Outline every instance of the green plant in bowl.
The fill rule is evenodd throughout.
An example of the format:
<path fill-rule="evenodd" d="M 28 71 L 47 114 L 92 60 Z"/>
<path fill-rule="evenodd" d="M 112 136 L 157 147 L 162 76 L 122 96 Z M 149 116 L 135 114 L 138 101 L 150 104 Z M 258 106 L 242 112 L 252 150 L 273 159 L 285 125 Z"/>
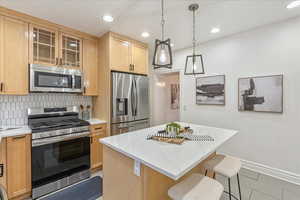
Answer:
<path fill-rule="evenodd" d="M 166 131 L 169 133 L 176 133 L 176 135 L 179 135 L 181 127 L 180 125 L 174 122 L 167 124 L 166 127 Z"/>

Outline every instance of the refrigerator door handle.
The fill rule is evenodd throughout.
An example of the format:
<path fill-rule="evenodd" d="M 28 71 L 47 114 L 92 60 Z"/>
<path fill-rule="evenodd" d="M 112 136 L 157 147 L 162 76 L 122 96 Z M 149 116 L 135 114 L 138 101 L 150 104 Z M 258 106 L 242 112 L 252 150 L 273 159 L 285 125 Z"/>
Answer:
<path fill-rule="evenodd" d="M 132 116 L 135 116 L 135 110 L 134 105 L 135 107 L 134 103 L 135 105 L 134 101 L 135 97 L 134 90 L 134 80 L 132 80 L 131 91 L 130 90 L 131 94 L 131 106 Z"/>
<path fill-rule="evenodd" d="M 134 79 L 135 87 L 135 114 L 133 115 L 137 116 L 138 102 L 138 95 L 137 84 L 136 79 Z"/>

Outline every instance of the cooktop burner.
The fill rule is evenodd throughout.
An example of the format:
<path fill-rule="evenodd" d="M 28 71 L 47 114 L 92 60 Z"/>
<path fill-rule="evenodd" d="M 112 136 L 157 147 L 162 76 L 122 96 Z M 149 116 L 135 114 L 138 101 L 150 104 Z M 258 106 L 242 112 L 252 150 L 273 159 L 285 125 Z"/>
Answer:
<path fill-rule="evenodd" d="M 32 129 L 32 133 L 48 131 L 77 127 L 84 126 L 88 126 L 89 124 L 88 122 L 83 120 L 79 119 L 79 115 L 78 108 L 76 107 L 64 107 L 62 108 L 39 108 L 29 109 L 28 112 L 28 123 L 31 129 Z"/>

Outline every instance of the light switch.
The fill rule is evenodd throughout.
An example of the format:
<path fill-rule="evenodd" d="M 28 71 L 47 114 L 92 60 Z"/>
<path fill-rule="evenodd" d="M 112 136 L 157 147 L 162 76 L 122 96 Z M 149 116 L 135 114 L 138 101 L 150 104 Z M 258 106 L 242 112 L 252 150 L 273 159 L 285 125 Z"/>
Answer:
<path fill-rule="evenodd" d="M 184 112 L 185 111 L 187 111 L 187 106 L 185 104 L 183 107 Z"/>

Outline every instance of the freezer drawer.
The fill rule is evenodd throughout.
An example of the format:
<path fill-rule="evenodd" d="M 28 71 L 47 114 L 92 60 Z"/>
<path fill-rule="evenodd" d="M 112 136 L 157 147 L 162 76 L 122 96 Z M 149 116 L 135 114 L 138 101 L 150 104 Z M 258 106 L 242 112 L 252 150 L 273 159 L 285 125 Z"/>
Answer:
<path fill-rule="evenodd" d="M 111 135 L 116 135 L 129 132 L 138 130 L 150 127 L 150 125 L 149 120 L 141 120 L 139 121 L 129 122 L 127 123 L 111 124 Z"/>

